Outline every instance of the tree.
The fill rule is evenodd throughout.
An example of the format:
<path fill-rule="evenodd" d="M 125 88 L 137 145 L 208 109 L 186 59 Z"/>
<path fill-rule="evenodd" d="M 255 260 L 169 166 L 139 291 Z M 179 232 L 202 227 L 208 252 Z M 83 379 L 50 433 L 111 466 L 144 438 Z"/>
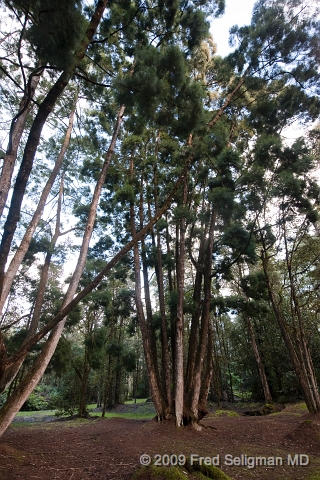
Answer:
<path fill-rule="evenodd" d="M 24 229 L 23 201 L 27 201 L 30 182 L 37 188 L 37 163 L 43 163 L 35 155 L 42 145 L 41 132 L 54 108 L 67 118 L 65 95 L 77 90 L 78 106 L 87 111 L 78 118 L 77 135 L 65 155 L 65 190 L 73 210 L 79 216 L 78 233 L 82 230 L 78 261 L 60 309 L 9 357 L 2 336 L 0 340 L 1 380 L 3 387 L 13 381 L 30 349 L 44 339 L 41 352 L 8 399 L 0 414 L 0 432 L 4 431 L 21 403 L 41 377 L 55 349 L 71 309 L 94 290 L 120 259 L 133 249 L 132 264 L 135 277 L 136 305 L 151 390 L 159 419 L 175 416 L 177 425 L 187 422 L 197 425 L 203 414 L 213 369 L 211 353 L 214 345 L 212 297 L 223 281 L 230 280 L 232 266 L 240 261 L 249 263 L 256 261 L 257 222 L 269 197 L 268 178 L 279 160 L 284 167 L 276 173 L 283 177 L 291 155 L 301 156 L 298 145 L 286 151 L 279 142 L 281 129 L 295 118 L 314 119 L 317 111 L 318 53 L 316 47 L 319 25 L 299 2 L 257 2 L 251 26 L 232 30 L 233 38 L 238 40 L 238 48 L 226 60 L 216 57 L 208 36 L 207 14 L 221 14 L 224 3 L 187 1 L 172 5 L 123 1 L 109 6 L 103 1 L 81 11 L 81 4 L 69 1 L 62 8 L 43 2 L 8 2 L 11 12 L 25 15 L 24 34 L 17 42 L 17 61 L 11 68 L 15 74 L 18 64 L 23 78 L 27 66 L 21 63 L 21 51 L 26 47 L 35 66 L 31 72 L 41 73 L 38 107 L 29 121 L 30 129 L 16 165 L 17 172 L 0 247 L 0 289 L 4 305 L 9 291 L 6 267 L 10 254 Z M 78 294 L 77 289 L 85 268 L 89 246 L 97 238 L 111 259 Z M 18 268 L 34 236 L 39 232 L 46 198 L 37 213 L 37 220 L 29 231 Z M 309 216 L 313 209 L 298 184 L 295 199 Z M 155 271 L 158 312 L 152 306 L 149 276 L 151 269 Z M 42 10 L 54 16 L 58 37 L 47 32 L 48 15 L 42 19 Z M 73 41 L 65 47 L 66 31 L 73 26 Z M 143 274 L 145 306 L 142 301 L 140 268 Z M 187 340 L 189 344 L 186 369 L 183 363 Z M 282 182 L 297 185 L 294 175 Z M 77 156 L 73 169 L 70 165 L 70 155 Z M 105 156 L 96 153 L 100 147 L 106 151 Z M 110 246 L 107 235 L 116 237 Z M 121 148 L 114 147 L 121 136 Z M 23 96 L 29 90 L 25 81 Z M 70 187 L 77 180 L 79 188 Z M 4 71 L 10 80 L 9 68 Z"/>
<path fill-rule="evenodd" d="M 170 14 L 157 5 L 155 11 L 125 2 L 110 9 L 108 18 L 101 20 L 108 2 L 99 1 L 94 9 L 81 11 L 81 5 L 75 2 L 67 2 L 61 7 L 57 4 L 49 4 L 45 2 L 15 2 L 7 4 L 15 16 L 25 14 L 25 43 L 17 41 L 17 55 L 19 60 L 24 46 L 30 51 L 32 56 L 41 67 L 34 69 L 30 78 L 44 69 L 47 83 L 45 92 L 30 127 L 14 186 L 9 209 L 5 220 L 0 249 L 0 290 L 3 295 L 2 300 L 4 304 L 9 286 L 7 281 L 5 268 L 15 234 L 19 233 L 17 229 L 23 201 L 27 194 L 26 186 L 34 171 L 34 161 L 42 130 L 50 114 L 58 103 L 67 87 L 76 78 L 81 78 L 94 86 L 89 96 L 97 95 L 101 88 L 110 88 L 99 80 L 106 74 L 106 63 L 110 62 L 111 68 L 106 75 L 110 78 L 117 72 L 114 85 L 119 91 L 117 107 L 118 114 L 113 131 L 113 137 L 98 179 L 90 207 L 77 266 L 60 310 L 52 322 L 29 337 L 15 354 L 8 358 L 4 342 L 1 336 L 2 381 L 4 387 L 12 382 L 30 348 L 51 331 L 38 358 L 7 401 L 1 412 L 2 433 L 10 422 L 17 408 L 41 377 L 56 347 L 66 320 L 66 315 L 78 301 L 96 286 L 110 268 L 111 264 L 81 293 L 77 300 L 73 299 L 84 267 L 90 239 L 93 231 L 100 194 L 107 174 L 125 107 L 119 101 L 122 82 L 120 78 L 126 70 L 131 72 L 125 78 L 125 82 L 133 78 L 132 64 L 136 73 L 135 81 L 141 75 L 145 54 L 155 53 L 172 38 L 176 41 L 182 40 L 191 50 L 206 33 L 208 27 L 200 8 L 195 10 L 186 4 L 181 18 L 177 7 L 171 9 Z M 167 46 L 167 52 L 151 63 L 160 62 L 155 70 L 150 67 L 155 79 L 167 71 L 166 61 L 172 62 L 175 54 L 182 60 L 183 56 L 174 46 Z M 167 200 L 157 214 L 139 234 L 139 239 L 152 226 L 169 207 L 173 195 L 184 176 L 183 172 Z M 45 202 L 42 197 L 32 229 L 29 233 L 29 243 L 41 217 Z M 138 239 L 134 239 L 113 258 L 114 263 L 130 249 Z M 170 85 L 173 95 L 181 83 L 178 76 L 162 86 Z M 180 104 L 192 91 L 183 75 L 186 89 L 179 100 Z M 48 22 L 54 22 L 57 27 L 53 36 L 47 28 Z M 160 41 L 158 50 L 152 45 L 154 33 Z M 130 114 L 129 87 L 124 96 Z M 98 67 L 90 78 L 90 61 Z M 111 105 L 114 100 L 110 100 L 106 110 L 114 115 Z M 26 65 L 19 63 L 23 79 Z M 106 56 L 106 43 L 113 46 Z M 25 241 L 24 248 L 26 253 L 29 244 Z M 90 44 L 92 59 L 87 53 Z M 99 36 L 93 40 L 99 26 Z M 91 17 L 90 21 L 85 20 L 87 15 Z M 30 88 L 25 84 L 25 93 Z M 70 41 L 70 28 L 73 33 Z M 10 78 L 9 72 L 5 71 L 6 75 Z M 186 28 L 181 32 L 182 25 Z"/>

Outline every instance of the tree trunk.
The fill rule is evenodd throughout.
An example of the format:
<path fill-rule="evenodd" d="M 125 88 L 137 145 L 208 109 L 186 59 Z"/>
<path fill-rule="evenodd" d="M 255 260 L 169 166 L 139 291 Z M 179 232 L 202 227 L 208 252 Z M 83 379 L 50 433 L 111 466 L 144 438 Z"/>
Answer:
<path fill-rule="evenodd" d="M 34 389 L 40 380 L 55 350 L 63 330 L 67 317 L 63 317 L 60 323 L 57 324 L 52 331 L 41 352 L 32 367 L 0 411 L 0 437 L 12 421 L 17 412 Z M 74 296 L 80 280 L 86 261 L 87 254 L 96 216 L 96 212 L 102 188 L 107 174 L 111 159 L 114 150 L 124 111 L 124 105 L 120 109 L 110 145 L 106 155 L 104 164 L 95 188 L 92 201 L 88 215 L 87 223 L 81 246 L 77 264 L 62 305 L 61 310 L 71 301 Z"/>
<path fill-rule="evenodd" d="M 157 417 L 159 421 L 167 417 L 168 414 L 167 409 L 168 406 L 163 398 L 156 367 L 154 364 L 154 353 L 152 350 L 152 344 L 149 329 L 145 317 L 142 303 L 141 294 L 140 264 L 138 244 L 134 243 L 134 260 L 135 282 L 135 296 L 138 320 L 141 332 L 144 352 L 147 367 L 149 383 L 151 391 L 153 402 L 157 413 Z M 134 207 L 131 203 L 130 209 L 131 229 L 133 238 L 136 236 L 136 230 L 134 218 Z"/>
<path fill-rule="evenodd" d="M 24 345 L 29 338 L 33 336 L 36 332 L 38 327 L 45 291 L 47 284 L 52 254 L 57 240 L 60 234 L 60 218 L 63 189 L 63 177 L 61 181 L 58 200 L 57 213 L 55 232 L 49 246 L 49 249 L 46 255 L 45 262 L 42 268 L 34 309 L 27 335 L 23 343 Z M 18 373 L 21 366 L 27 355 L 27 351 L 24 356 L 21 356 L 18 362 L 12 364 L 11 367 L 6 369 L 4 374 L 0 378 L 0 392 L 4 392 L 6 389 L 12 382 Z"/>
<path fill-rule="evenodd" d="M 200 392 L 199 403 L 200 407 L 202 411 L 206 411 L 206 407 L 210 386 L 213 373 L 213 345 L 214 341 L 212 324 L 210 320 L 208 328 L 208 342 L 206 356 L 206 367 L 205 369 Z"/>
<path fill-rule="evenodd" d="M 28 92 L 25 93 L 21 101 L 18 115 L 13 119 L 10 131 L 10 138 L 6 154 L 4 158 L 3 163 L 0 180 L 0 218 L 1 218 L 10 187 L 18 149 L 25 126 L 27 117 L 30 112 L 32 103 L 31 102 L 43 71 L 41 70 L 30 76 L 28 84 Z"/>
<path fill-rule="evenodd" d="M 172 408 L 171 379 L 169 351 L 167 331 L 167 321 L 165 307 L 164 282 L 163 273 L 161 240 L 159 229 L 156 234 L 157 244 L 156 243 L 157 252 L 157 260 L 155 270 L 158 285 L 159 303 L 161 322 L 161 336 L 162 358 L 162 372 L 163 382 L 169 409 L 170 411 Z M 158 204 L 158 192 L 157 169 L 157 164 L 155 164 L 154 171 L 154 188 L 155 210 L 157 214 L 159 209 Z M 158 150 L 156 153 L 156 158 L 158 158 Z M 158 147 L 159 137 L 158 135 L 157 147 Z"/>
<path fill-rule="evenodd" d="M 201 384 L 201 373 L 202 371 L 207 343 L 207 339 L 210 315 L 211 289 L 212 255 L 216 215 L 213 206 L 210 217 L 210 225 L 206 248 L 204 274 L 204 296 L 201 320 L 201 324 L 199 337 L 199 341 L 194 372 L 192 388 L 190 397 L 190 408 L 193 419 L 196 423 L 202 414 L 199 411 L 199 403 Z"/>
<path fill-rule="evenodd" d="M 205 245 L 207 234 L 207 225 L 202 225 L 204 231 L 199 248 L 198 262 L 195 279 L 193 295 L 193 299 L 195 307 L 195 310 L 192 314 L 190 333 L 189 337 L 188 358 L 186 376 L 186 384 L 185 388 L 186 392 L 190 392 L 192 388 L 194 377 L 194 372 L 196 360 L 197 348 L 199 340 L 199 326 L 202 306 L 201 295 L 201 291 L 203 278 L 204 258 Z"/>
<path fill-rule="evenodd" d="M 262 262 L 266 280 L 269 295 L 275 316 L 277 320 L 287 349 L 293 366 L 302 390 L 305 402 L 310 413 L 318 413 L 318 408 L 311 390 L 306 377 L 303 371 L 303 368 L 299 361 L 298 357 L 291 339 L 287 329 L 287 327 L 279 309 L 274 295 L 271 282 L 268 271 L 268 259 L 265 251 L 262 258 Z"/>
<path fill-rule="evenodd" d="M 66 152 L 69 145 L 73 124 L 76 105 L 75 101 L 75 105 L 71 112 L 69 119 L 69 123 L 61 149 L 52 171 L 41 194 L 39 201 L 31 221 L 28 226 L 19 246 L 13 257 L 5 274 L 2 293 L 0 297 L 0 313 L 1 313 L 16 274 L 30 245 L 31 240 L 36 228 L 38 225 L 42 215 L 48 196 L 60 170 Z"/>
<path fill-rule="evenodd" d="M 39 143 L 41 134 L 45 123 L 49 115 L 53 110 L 54 106 L 68 84 L 73 75 L 75 69 L 84 57 L 87 49 L 99 24 L 107 4 L 108 0 L 98 0 L 95 10 L 78 50 L 75 54 L 73 64 L 68 70 L 63 71 L 40 105 L 36 116 L 31 127 L 24 151 L 20 167 L 17 176 L 6 221 L 3 228 L 3 233 L 0 246 L 0 295 L 2 294 L 5 268 L 10 250 L 14 234 L 20 217 L 21 207 L 25 192 L 27 183 L 32 169 L 35 156 Z"/>
<path fill-rule="evenodd" d="M 245 319 L 247 326 L 250 339 L 254 355 L 258 369 L 261 382 L 263 389 L 265 401 L 266 403 L 271 404 L 273 400 L 272 401 L 272 396 L 270 390 L 263 363 L 258 347 L 255 336 L 253 328 L 251 321 L 249 317 L 245 316 Z"/>
<path fill-rule="evenodd" d="M 175 326 L 174 377 L 175 395 L 175 418 L 176 426 L 179 427 L 183 425 L 184 407 L 184 335 L 184 315 L 183 311 L 184 301 L 185 259 L 185 242 L 186 222 L 185 218 L 182 218 L 179 226 L 177 225 L 176 257 L 177 280 L 177 291 L 178 295 L 177 304 L 177 312 Z M 187 178 L 186 176 L 183 188 L 183 192 L 182 205 L 186 206 L 187 200 Z"/>
<path fill-rule="evenodd" d="M 143 281 L 144 289 L 145 300 L 146 318 L 147 326 L 149 333 L 153 358 L 153 363 L 158 380 L 158 384 L 160 385 L 160 378 L 157 352 L 156 337 L 153 325 L 151 300 L 149 282 L 147 261 L 145 244 L 144 237 L 141 240 L 141 253 L 140 253 L 142 264 Z M 143 205 L 144 201 L 143 196 L 143 176 L 141 179 L 141 186 L 139 206 L 139 213 L 140 231 L 143 227 Z M 133 176 L 133 169 L 130 174 Z M 133 167 L 133 157 L 132 159 L 132 169 Z"/>

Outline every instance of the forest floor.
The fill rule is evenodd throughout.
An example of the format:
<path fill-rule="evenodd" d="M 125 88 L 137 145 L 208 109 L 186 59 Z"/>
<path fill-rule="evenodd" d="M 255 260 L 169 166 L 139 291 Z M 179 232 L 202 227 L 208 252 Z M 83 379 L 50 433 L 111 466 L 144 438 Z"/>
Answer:
<path fill-rule="evenodd" d="M 150 456 L 153 462 L 160 456 L 161 462 L 167 463 L 169 457 L 174 462 L 177 455 L 196 455 L 214 458 L 214 464 L 218 462 L 221 469 L 234 480 L 246 479 L 269 480 L 320 480 L 320 416 L 307 414 L 304 404 L 288 405 L 281 411 L 265 416 L 244 416 L 241 411 L 227 408 L 216 410 L 202 420 L 205 427 L 200 432 L 189 426 L 177 429 L 172 422 L 158 423 L 154 420 L 147 419 L 109 418 L 95 418 L 83 420 L 35 422 L 19 421 L 12 424 L 0 440 L 0 480 L 131 480 L 133 474 L 140 467 L 140 455 L 145 454 Z M 267 465 L 258 465 L 265 460 L 255 460 L 256 465 L 253 469 L 236 463 L 250 463 L 249 457 L 266 457 Z M 288 454 L 294 462 L 299 460 L 302 464 L 288 465 Z M 129 410 L 122 407 L 115 413 L 119 415 Z M 136 411 L 140 407 L 132 406 Z M 309 459 L 309 465 L 303 466 Z M 302 457 L 295 457 L 296 453 Z"/>

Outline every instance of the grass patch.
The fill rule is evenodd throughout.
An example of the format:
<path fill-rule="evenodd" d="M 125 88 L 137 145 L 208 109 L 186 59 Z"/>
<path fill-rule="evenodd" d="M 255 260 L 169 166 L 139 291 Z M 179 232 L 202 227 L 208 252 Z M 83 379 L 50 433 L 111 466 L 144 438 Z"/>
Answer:
<path fill-rule="evenodd" d="M 190 462 L 187 460 L 186 464 L 182 467 L 175 467 L 153 466 L 141 467 L 137 470 L 132 478 L 135 480 L 185 480 L 188 478 L 203 480 L 211 479 L 218 480 L 232 480 L 218 468 L 213 466 L 191 466 Z"/>
<path fill-rule="evenodd" d="M 134 399 L 125 400 L 124 405 L 137 405 L 146 404 L 147 398 L 140 399 L 140 398 L 136 400 L 136 404 L 134 401 Z M 97 404 L 95 403 L 96 404 L 91 404 L 87 405 L 87 409 L 90 411 L 95 409 L 97 408 Z M 149 403 L 152 404 L 152 402 Z"/>
<path fill-rule="evenodd" d="M 54 410 L 42 410 L 38 411 L 21 411 L 17 413 L 16 417 L 39 417 L 54 416 L 56 411 Z"/>
<path fill-rule="evenodd" d="M 223 416 L 234 417 L 238 417 L 239 415 L 238 413 L 232 410 L 217 410 L 211 415 L 216 416 Z"/>
<path fill-rule="evenodd" d="M 147 467 L 142 467 L 134 473 L 133 480 L 147 480 L 145 479 L 152 480 L 185 480 L 186 476 L 176 467 L 160 467 L 151 466 Z"/>
<path fill-rule="evenodd" d="M 146 403 L 145 399 L 139 399 L 136 404 L 134 401 L 128 401 L 125 405 L 119 405 L 117 409 L 105 412 L 105 418 L 122 418 L 136 420 L 148 420 L 154 418 L 155 414 L 153 403 Z M 39 423 L 43 419 L 50 416 L 56 416 L 56 410 L 43 410 L 41 411 L 25 411 L 17 413 L 15 421 L 13 425 L 17 427 Z M 87 408 L 91 417 L 102 417 L 102 411 L 92 411 L 96 408 L 96 404 L 89 404 Z M 86 419 L 77 419 L 73 420 L 68 420 L 68 425 L 75 423 L 79 426 L 79 422 L 86 422 Z M 56 418 L 65 418 L 67 417 L 58 417 Z"/>
<path fill-rule="evenodd" d="M 134 399 L 126 400 L 124 403 L 129 405 L 134 404 L 132 405 L 139 404 L 145 404 L 148 399 L 148 398 L 139 399 L 141 398 L 135 400 L 137 401 L 135 403 Z"/>
<path fill-rule="evenodd" d="M 142 401 L 135 403 L 130 402 L 118 406 L 114 409 L 105 411 L 105 418 L 123 418 L 140 420 L 143 419 L 149 419 L 153 418 L 156 414 L 154 406 L 152 402 L 146 403 L 144 399 L 139 399 Z M 99 411 L 89 411 L 91 416 L 96 416 L 101 417 L 103 412 Z"/>
<path fill-rule="evenodd" d="M 306 404 L 304 402 L 300 402 L 302 403 L 291 404 L 286 407 L 286 410 L 292 412 L 307 413 L 308 411 Z"/>
<path fill-rule="evenodd" d="M 119 412 L 106 412 L 104 418 L 123 418 L 135 420 L 150 419 L 154 418 L 156 413 L 152 412 L 127 412 L 123 413 Z M 94 417 L 96 416 L 101 418 L 102 414 L 103 413 L 99 412 L 92 412 L 90 415 Z"/>

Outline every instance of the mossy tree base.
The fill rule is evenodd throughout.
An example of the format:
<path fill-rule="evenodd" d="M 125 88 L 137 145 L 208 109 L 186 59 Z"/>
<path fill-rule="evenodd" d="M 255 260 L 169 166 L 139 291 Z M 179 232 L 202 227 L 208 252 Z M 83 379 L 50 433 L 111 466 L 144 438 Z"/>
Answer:
<path fill-rule="evenodd" d="M 217 467 L 213 466 L 208 466 L 196 464 L 191 465 L 190 461 L 188 459 L 183 467 L 173 467 L 175 466 L 168 467 L 148 466 L 139 468 L 135 473 L 132 480 L 182 480 L 191 479 L 195 480 L 197 479 L 204 480 L 208 479 L 219 480 L 232 480 L 228 476 Z"/>

